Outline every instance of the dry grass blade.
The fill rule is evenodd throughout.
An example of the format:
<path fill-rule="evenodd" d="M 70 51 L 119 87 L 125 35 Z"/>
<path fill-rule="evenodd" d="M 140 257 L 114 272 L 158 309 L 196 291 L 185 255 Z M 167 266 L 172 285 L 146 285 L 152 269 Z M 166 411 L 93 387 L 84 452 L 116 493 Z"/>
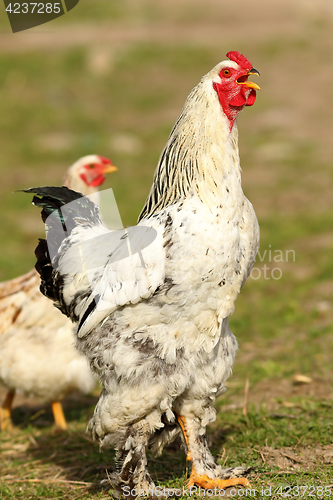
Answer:
<path fill-rule="evenodd" d="M 297 463 L 303 463 L 305 462 L 301 459 L 293 455 L 287 453 L 283 453 L 282 451 L 282 455 L 283 455 L 287 458 Z"/>
<path fill-rule="evenodd" d="M 269 416 L 267 417 L 274 418 L 283 418 L 295 419 L 299 418 L 295 415 L 280 413 L 271 413 L 267 415 Z"/>
<path fill-rule="evenodd" d="M 250 382 L 249 384 L 250 377 L 250 373 L 248 373 L 247 376 L 245 384 L 244 393 L 244 401 L 243 410 L 242 412 L 245 417 L 247 414 L 248 396 L 249 392 L 249 388 Z"/>
<path fill-rule="evenodd" d="M 73 480 L 59 479 L 53 478 L 55 479 L 47 479 L 29 478 L 25 478 L 27 479 L 21 478 L 9 479 L 3 478 L 4 481 L 10 483 L 19 483 L 23 482 L 36 483 L 61 483 L 75 485 L 85 486 L 89 487 L 98 485 L 100 483 L 96 482 L 94 483 L 92 482 L 79 481 Z"/>

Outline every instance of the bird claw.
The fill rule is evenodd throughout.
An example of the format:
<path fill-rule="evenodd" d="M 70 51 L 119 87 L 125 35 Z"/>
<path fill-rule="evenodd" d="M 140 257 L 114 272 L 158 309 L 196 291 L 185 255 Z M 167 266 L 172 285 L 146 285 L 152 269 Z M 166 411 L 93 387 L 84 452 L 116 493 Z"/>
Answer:
<path fill-rule="evenodd" d="M 237 486 L 250 487 L 250 483 L 246 478 L 242 477 L 234 477 L 226 479 L 220 479 L 218 478 L 212 479 L 205 475 L 200 475 L 202 476 L 197 476 L 192 478 L 188 483 L 187 488 L 190 489 L 194 486 L 198 486 L 205 489 L 213 490 L 217 489 L 221 490 L 233 486 Z"/>
<path fill-rule="evenodd" d="M 198 486 L 205 489 L 209 489 L 213 490 L 216 489 L 223 489 L 227 488 L 231 486 L 239 486 L 250 487 L 249 481 L 244 477 L 239 477 L 250 472 L 251 468 L 238 467 L 221 470 L 221 477 L 210 478 L 205 474 L 197 474 L 194 467 L 192 467 L 191 475 L 187 484 L 187 488 L 190 489 L 194 486 Z"/>

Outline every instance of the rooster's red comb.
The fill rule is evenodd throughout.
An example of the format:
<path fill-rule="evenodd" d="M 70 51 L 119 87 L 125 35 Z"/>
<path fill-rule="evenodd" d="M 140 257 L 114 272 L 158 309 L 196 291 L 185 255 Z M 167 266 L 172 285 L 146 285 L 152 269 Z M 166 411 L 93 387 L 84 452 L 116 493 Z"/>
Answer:
<path fill-rule="evenodd" d="M 239 53 L 238 51 L 231 51 L 226 54 L 226 55 L 230 60 L 236 62 L 242 69 L 246 70 L 250 70 L 252 67 L 252 65 L 244 55 Z"/>

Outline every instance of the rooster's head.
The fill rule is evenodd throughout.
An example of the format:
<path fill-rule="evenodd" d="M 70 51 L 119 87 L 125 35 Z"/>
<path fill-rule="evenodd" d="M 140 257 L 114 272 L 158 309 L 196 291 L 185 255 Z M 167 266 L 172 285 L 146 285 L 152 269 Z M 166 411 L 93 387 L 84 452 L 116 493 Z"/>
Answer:
<path fill-rule="evenodd" d="M 259 75 L 258 71 L 252 67 L 252 65 L 245 56 L 236 51 L 232 51 L 227 53 L 229 60 L 221 62 L 215 69 L 219 72 L 213 79 L 213 89 L 217 92 L 219 101 L 225 114 L 230 122 L 230 128 L 232 128 L 233 124 L 239 113 L 245 106 L 250 106 L 254 104 L 256 97 L 256 90 L 261 89 L 258 85 L 248 80 L 250 75 Z"/>

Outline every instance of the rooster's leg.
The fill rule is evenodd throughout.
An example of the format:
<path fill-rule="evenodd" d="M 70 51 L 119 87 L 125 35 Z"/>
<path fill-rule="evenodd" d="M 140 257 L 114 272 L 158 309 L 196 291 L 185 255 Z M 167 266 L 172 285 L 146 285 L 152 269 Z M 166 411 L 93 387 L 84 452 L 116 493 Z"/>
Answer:
<path fill-rule="evenodd" d="M 151 432 L 144 420 L 128 426 L 123 437 L 117 446 L 116 459 L 116 471 L 109 475 L 109 480 L 115 489 L 115 495 L 118 499 L 120 495 L 128 500 L 133 500 L 139 497 L 148 497 L 154 500 L 165 500 L 167 497 L 163 495 L 161 491 L 156 489 L 155 485 L 146 467 L 147 463 L 146 452 L 149 440 L 151 437 Z"/>
<path fill-rule="evenodd" d="M 67 423 L 64 415 L 62 406 L 61 402 L 57 401 L 53 401 L 51 404 L 56 427 L 57 427 L 63 430 L 67 430 Z"/>
<path fill-rule="evenodd" d="M 13 401 L 15 394 L 15 390 L 13 389 L 8 391 L 0 409 L 0 430 L 4 430 L 11 422 L 11 410 Z"/>
<path fill-rule="evenodd" d="M 241 486 L 250 486 L 249 481 L 244 477 L 236 477 L 248 471 L 240 467 L 232 469 L 223 469 L 215 463 L 214 459 L 209 450 L 205 437 L 199 434 L 200 425 L 196 419 L 192 418 L 186 418 L 181 415 L 177 415 L 178 422 L 182 430 L 187 450 L 187 460 L 192 461 L 192 471 L 187 486 L 190 490 L 194 486 L 199 486 L 202 488 L 214 490 L 215 488 L 219 490 L 238 485 Z"/>

